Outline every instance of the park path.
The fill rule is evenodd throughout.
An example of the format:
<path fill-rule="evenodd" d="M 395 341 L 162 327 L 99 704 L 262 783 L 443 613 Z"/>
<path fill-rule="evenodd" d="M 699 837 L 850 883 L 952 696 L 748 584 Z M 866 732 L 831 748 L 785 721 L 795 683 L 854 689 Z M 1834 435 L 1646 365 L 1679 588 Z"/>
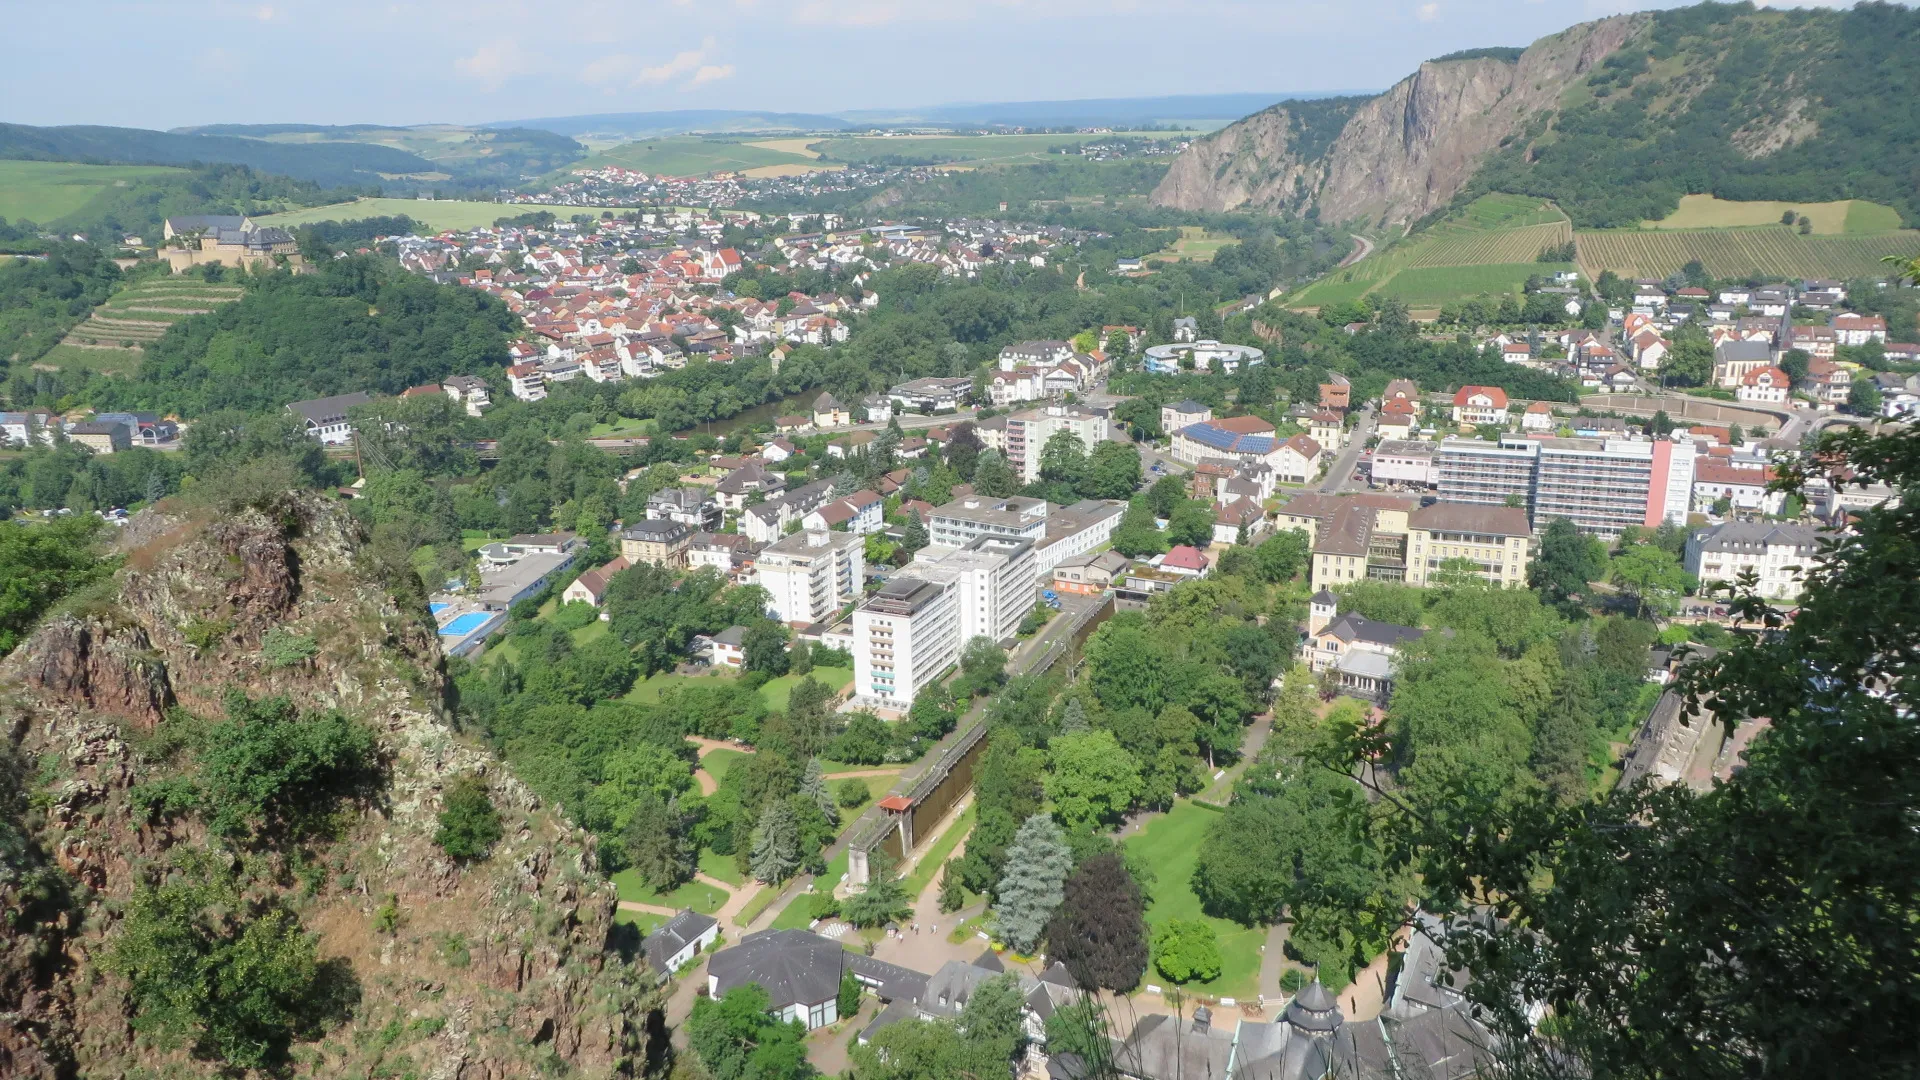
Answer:
<path fill-rule="evenodd" d="M 620 909 L 668 916 L 672 916 L 678 913 L 678 909 L 663 905 L 646 904 L 634 901 L 624 900 L 619 900 L 617 905 Z"/>
<path fill-rule="evenodd" d="M 873 768 L 824 773 L 824 778 L 830 780 L 853 778 L 866 778 L 882 776 L 898 776 L 902 770 L 899 766 L 887 768 Z"/>

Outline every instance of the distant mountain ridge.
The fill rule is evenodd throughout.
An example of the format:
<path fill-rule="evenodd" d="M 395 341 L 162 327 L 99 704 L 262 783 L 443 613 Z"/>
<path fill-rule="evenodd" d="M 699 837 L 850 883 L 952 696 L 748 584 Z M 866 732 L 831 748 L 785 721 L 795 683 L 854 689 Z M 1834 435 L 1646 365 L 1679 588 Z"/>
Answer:
<path fill-rule="evenodd" d="M 89 163 L 185 165 L 195 163 L 243 164 L 261 172 L 287 176 L 329 187 L 373 187 L 382 184 L 382 176 L 434 172 L 437 166 L 423 157 L 393 148 L 363 143 L 282 144 L 225 135 L 168 132 L 100 126 L 35 127 L 0 123 L 0 159 L 66 161 Z"/>
<path fill-rule="evenodd" d="M 1291 101 L 1254 114 L 1199 140 L 1177 159 L 1153 195 L 1159 205 L 1191 210 L 1250 209 L 1379 227 L 1407 225 L 1492 190 L 1552 198 L 1582 227 L 1628 226 L 1671 213 L 1682 194 L 1709 193 L 1728 199 L 1815 201 L 1861 198 L 1896 206 L 1908 224 L 1920 223 L 1920 96 L 1920 12 L 1884 3 L 1863 3 L 1849 10 L 1771 9 L 1708 3 L 1580 24 L 1521 49 L 1475 49 L 1430 61 L 1378 97 L 1322 103 L 1314 113 Z"/>

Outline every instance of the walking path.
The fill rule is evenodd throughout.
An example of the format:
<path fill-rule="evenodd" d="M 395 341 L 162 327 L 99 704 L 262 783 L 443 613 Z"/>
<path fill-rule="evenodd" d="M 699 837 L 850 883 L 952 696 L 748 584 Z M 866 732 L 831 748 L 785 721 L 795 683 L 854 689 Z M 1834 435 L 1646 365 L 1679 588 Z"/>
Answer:
<path fill-rule="evenodd" d="M 669 906 L 649 904 L 626 900 L 618 900 L 619 909 L 624 910 L 671 916 L 678 914 L 678 909 Z"/>

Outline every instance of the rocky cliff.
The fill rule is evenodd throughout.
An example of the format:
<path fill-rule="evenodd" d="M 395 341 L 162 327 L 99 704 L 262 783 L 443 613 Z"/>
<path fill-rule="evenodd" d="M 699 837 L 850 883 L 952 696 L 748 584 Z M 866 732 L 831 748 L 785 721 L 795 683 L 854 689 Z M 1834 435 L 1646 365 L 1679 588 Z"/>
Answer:
<path fill-rule="evenodd" d="M 112 588 L 67 607 L 0 664 L 0 804 L 0 913 L 0 1005 L 0 1077 L 215 1075 L 223 1066 L 135 1033 L 125 979 L 104 964 L 136 887 L 179 872 L 181 852 L 202 849 L 299 920 L 322 960 L 349 974 L 358 1000 L 326 1030 L 294 1046 L 291 1070 L 305 1076 L 525 1077 L 532 1074 L 606 1076 L 635 1073 L 648 1050 L 642 1031 L 654 994 L 646 977 L 609 947 L 616 897 L 596 867 L 593 845 L 447 721 L 441 657 L 431 622 L 380 584 L 354 519 L 327 501 L 291 496 L 262 510 L 144 512 L 118 539 L 124 561 Z M 153 741 L 172 709 L 216 717 L 228 692 L 287 697 L 303 711 L 337 709 L 374 729 L 380 766 L 374 788 L 336 812 L 324 837 L 291 849 L 231 850 L 191 817 L 155 818 L 134 790 L 168 778 Z M 460 775 L 483 778 L 506 828 L 487 860 L 456 864 L 433 842 L 443 787 Z M 292 637 L 306 644 L 294 654 L 264 646 Z"/>
<path fill-rule="evenodd" d="M 1622 16 L 1583 24 L 1537 42 L 1513 61 L 1492 57 L 1427 62 L 1384 94 L 1355 103 L 1325 149 L 1303 144 L 1293 106 L 1277 106 L 1196 141 L 1177 159 L 1153 195 L 1155 203 L 1182 209 L 1220 211 L 1244 207 L 1274 213 L 1297 213 L 1316 207 L 1322 220 L 1373 225 L 1411 222 L 1446 204 L 1470 178 L 1486 155 L 1521 133 L 1529 121 L 1555 106 L 1570 84 L 1624 44 L 1646 23 L 1642 16 Z"/>

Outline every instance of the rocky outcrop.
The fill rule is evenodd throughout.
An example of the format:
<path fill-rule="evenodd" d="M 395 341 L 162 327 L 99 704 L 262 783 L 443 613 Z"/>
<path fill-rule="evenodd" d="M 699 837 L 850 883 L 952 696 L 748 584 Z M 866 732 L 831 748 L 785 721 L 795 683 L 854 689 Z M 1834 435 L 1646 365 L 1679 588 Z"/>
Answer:
<path fill-rule="evenodd" d="M 1536 42 L 1514 62 L 1489 57 L 1424 63 L 1416 73 L 1356 108 L 1323 154 L 1303 155 L 1292 145 L 1290 117 L 1282 106 L 1270 109 L 1194 142 L 1176 161 L 1153 195 L 1158 204 L 1192 210 L 1229 210 L 1244 207 L 1275 213 L 1293 213 L 1316 207 L 1322 220 L 1373 226 L 1411 222 L 1450 202 L 1490 152 L 1522 133 L 1531 120 L 1556 107 L 1567 88 L 1646 25 L 1643 16 L 1622 16 L 1584 24 Z"/>
<path fill-rule="evenodd" d="M 209 843 L 192 817 L 154 822 L 133 797 L 135 786 L 167 777 L 143 748 L 171 706 L 215 716 L 227 691 L 286 695 L 303 709 L 339 708 L 376 729 L 384 767 L 380 787 L 339 820 L 334 837 L 296 858 L 276 851 L 249 855 L 252 889 L 272 888 L 318 942 L 319 956 L 349 968 L 360 995 L 346 1023 L 299 1050 L 301 1076 L 399 1075 L 476 1080 L 560 1072 L 582 1076 L 630 1075 L 646 1057 L 644 1022 L 655 1002 L 651 981 L 613 950 L 616 896 L 596 864 L 593 841 L 532 795 L 487 750 L 468 741 L 444 717 L 439 646 L 426 612 L 401 606 L 364 563 L 359 525 L 334 503 L 297 498 L 276 509 L 205 518 L 149 512 L 124 532 L 116 595 L 54 617 L 0 665 L 0 912 L 29 914 L 0 918 L 0 1076 L 216 1075 L 218 1067 L 134 1038 L 122 980 L 99 966 L 134 887 L 161 874 L 179 847 Z M 464 774 L 485 778 L 508 832 L 486 862 L 455 864 L 433 842 L 443 787 Z M 275 660 L 259 647 L 269 633 L 296 635 L 314 644 L 312 658 Z"/>

